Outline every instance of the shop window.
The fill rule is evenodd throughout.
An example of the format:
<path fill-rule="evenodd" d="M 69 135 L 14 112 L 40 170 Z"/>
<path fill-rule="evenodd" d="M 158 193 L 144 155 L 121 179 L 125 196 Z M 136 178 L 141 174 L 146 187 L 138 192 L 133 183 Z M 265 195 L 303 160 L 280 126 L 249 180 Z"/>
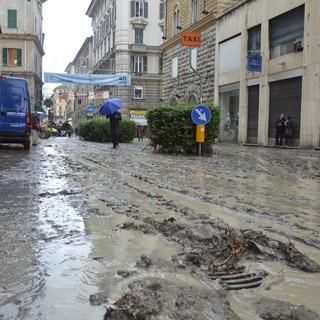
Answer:
<path fill-rule="evenodd" d="M 269 24 L 270 48 L 270 59 L 280 56 L 293 52 L 302 50 L 303 46 L 302 39 L 303 41 L 304 27 L 304 6 L 299 7 L 272 19 Z"/>
<path fill-rule="evenodd" d="M 141 86 L 134 86 L 134 99 L 143 99 L 143 87 Z"/>

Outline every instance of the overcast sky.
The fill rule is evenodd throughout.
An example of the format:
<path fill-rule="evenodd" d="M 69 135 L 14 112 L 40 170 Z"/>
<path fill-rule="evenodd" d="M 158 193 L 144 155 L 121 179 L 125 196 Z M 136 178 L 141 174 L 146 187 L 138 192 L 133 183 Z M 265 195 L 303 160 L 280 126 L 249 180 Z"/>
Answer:
<path fill-rule="evenodd" d="M 72 62 L 87 36 L 92 36 L 91 19 L 85 14 L 92 0 L 47 0 L 43 5 L 43 31 L 45 35 L 44 45 L 45 55 L 43 58 L 43 72 L 50 72 L 63 73 L 69 62 Z"/>

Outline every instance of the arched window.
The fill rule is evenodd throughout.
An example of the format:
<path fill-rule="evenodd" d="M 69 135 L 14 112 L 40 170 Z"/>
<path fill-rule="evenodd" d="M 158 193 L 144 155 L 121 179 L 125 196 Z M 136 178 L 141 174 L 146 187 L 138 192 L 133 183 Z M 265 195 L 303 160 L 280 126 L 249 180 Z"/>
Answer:
<path fill-rule="evenodd" d="M 198 0 L 190 0 L 192 1 L 191 4 L 191 24 L 193 24 L 197 22 L 198 18 Z"/>
<path fill-rule="evenodd" d="M 178 7 L 174 12 L 174 18 L 173 16 L 174 22 L 173 20 L 173 25 L 174 31 L 173 29 L 173 34 L 176 35 L 179 33 L 180 23 L 180 11 Z"/>

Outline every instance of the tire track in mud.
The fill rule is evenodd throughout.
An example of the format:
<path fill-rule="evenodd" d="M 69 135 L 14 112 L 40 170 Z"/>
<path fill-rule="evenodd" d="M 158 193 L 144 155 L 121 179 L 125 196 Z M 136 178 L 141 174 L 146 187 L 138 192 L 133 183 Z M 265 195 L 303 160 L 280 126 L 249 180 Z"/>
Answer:
<path fill-rule="evenodd" d="M 100 204 L 97 211 L 92 213 L 104 215 L 112 210 L 117 215 L 127 218 L 128 224 L 133 223 L 133 231 L 144 233 L 167 239 L 177 245 L 188 246 L 185 242 L 192 242 L 192 252 L 176 258 L 179 266 L 179 259 L 190 258 L 189 264 L 197 263 L 197 254 L 201 254 L 200 240 L 206 241 L 203 231 L 207 226 L 212 229 L 219 224 L 219 232 L 226 227 L 226 222 L 236 228 L 261 230 L 272 238 L 288 243 L 288 237 L 290 230 L 287 230 L 285 223 L 291 212 L 274 208 L 271 215 L 267 202 L 259 205 L 258 196 L 251 201 L 246 196 L 255 193 L 255 187 L 244 191 L 240 190 L 253 180 L 256 171 L 261 171 L 260 164 L 252 172 L 249 165 L 235 173 L 224 174 L 223 167 L 218 166 L 216 161 L 217 168 L 203 169 L 204 164 L 195 159 L 195 167 L 192 171 L 184 159 L 177 166 L 171 161 L 167 162 L 161 158 L 144 155 L 144 162 L 135 162 L 137 155 L 129 156 L 118 152 L 117 156 L 97 150 L 92 157 L 82 156 L 66 157 L 68 164 L 76 170 L 84 172 L 74 172 L 73 176 L 78 181 L 88 181 L 85 185 L 86 190 L 92 189 L 93 199 L 89 204 L 89 208 L 97 199 Z M 133 281 L 151 278 L 165 277 L 166 269 L 139 270 L 139 274 L 117 282 L 116 287 L 118 292 Z M 175 217 L 176 221 L 174 230 L 163 224 L 164 218 Z M 215 194 L 215 184 L 219 183 L 218 188 L 222 188 L 225 180 L 237 187 L 224 188 Z M 169 167 L 169 172 L 158 173 L 164 166 Z M 266 169 L 262 172 L 266 176 L 275 177 Z M 267 192 L 268 186 L 257 190 L 262 193 Z M 311 257 L 315 255 L 310 252 L 310 244 L 303 247 L 308 249 Z M 275 225 L 275 218 L 279 219 L 280 226 Z M 116 195 L 119 191 L 130 195 Z M 258 295 L 264 296 L 263 290 L 259 290 Z M 122 230 L 121 235 L 125 236 L 128 231 Z M 187 228 L 188 224 L 198 228 Z M 265 285 L 270 286 L 272 282 L 267 281 Z M 209 165 L 210 161 L 206 160 L 204 165 Z M 105 189 L 95 194 L 99 188 Z M 239 192 L 231 194 L 237 188 Z M 120 232 L 121 226 L 116 226 Z M 302 239 L 296 239 L 295 244 Z M 221 260 L 227 257 L 221 255 Z M 270 255 L 274 250 L 270 248 Z M 113 222 L 118 219 L 108 220 Z M 247 296 L 244 292 L 243 299 Z M 168 282 L 176 282 L 172 279 Z M 203 180 L 198 183 L 197 179 Z M 285 244 L 282 249 L 286 250 Z M 86 197 L 90 198 L 87 192 Z M 305 215 L 309 217 L 306 211 Z"/>
<path fill-rule="evenodd" d="M 201 212 L 220 219 L 233 228 L 246 230 L 250 229 L 262 232 L 269 237 L 276 239 L 285 243 L 293 242 L 299 250 L 320 264 L 320 258 L 319 254 L 320 242 L 316 229 L 312 229 L 315 225 L 313 220 L 309 218 L 309 222 L 306 227 L 307 218 L 304 216 L 300 218 L 301 222 L 297 224 L 297 217 L 291 222 L 290 217 L 293 213 L 289 212 L 276 210 L 251 201 L 243 201 L 238 194 L 235 198 L 236 202 L 231 202 L 226 201 L 221 197 L 216 198 L 206 191 L 204 196 L 200 190 L 187 184 L 183 186 L 177 184 L 177 179 L 171 178 L 170 181 L 163 182 L 158 180 L 159 176 L 151 175 L 153 166 L 159 166 L 159 164 L 152 164 L 150 170 L 146 164 L 145 166 L 148 171 L 141 174 L 134 173 L 131 167 L 132 162 L 122 164 L 121 170 L 112 169 L 113 162 L 109 163 L 107 159 L 98 158 L 94 159 L 85 157 L 77 158 L 89 171 L 94 170 L 99 171 L 100 176 L 99 180 L 106 184 L 107 181 L 112 184 L 115 190 L 118 184 L 120 191 L 124 186 L 129 190 L 135 190 L 137 195 L 153 199 L 163 199 L 162 203 L 160 202 L 155 203 L 147 201 L 148 205 L 144 207 L 143 203 L 139 203 L 140 211 L 150 214 L 157 211 L 157 207 L 163 207 L 160 211 L 164 211 L 168 217 L 176 211 L 175 207 L 182 208 L 188 208 L 197 212 Z M 137 218 L 137 209 L 131 210 L 127 202 L 126 209 L 115 209 L 123 213 L 132 210 L 131 217 Z M 187 165 L 179 166 L 182 171 L 186 170 Z M 90 167 L 94 168 L 98 166 L 104 170 L 88 169 Z M 175 172 L 175 176 L 179 176 L 179 172 Z M 248 179 L 243 179 L 246 185 Z M 312 234 L 306 238 L 306 233 Z M 117 201 L 108 205 L 115 205 Z M 295 232 L 291 233 L 293 227 Z M 220 175 L 215 172 L 215 176 Z M 230 177 L 231 182 L 234 177 Z"/>

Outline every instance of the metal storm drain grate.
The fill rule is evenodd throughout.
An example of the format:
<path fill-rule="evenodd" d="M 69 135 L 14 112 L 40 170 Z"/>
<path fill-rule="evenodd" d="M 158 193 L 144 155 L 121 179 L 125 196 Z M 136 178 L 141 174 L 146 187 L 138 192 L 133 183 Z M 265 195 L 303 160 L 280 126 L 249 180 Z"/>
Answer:
<path fill-rule="evenodd" d="M 262 272 L 242 273 L 232 273 L 220 272 L 217 272 L 209 274 L 209 277 L 213 280 L 219 280 L 223 287 L 227 290 L 236 290 L 254 288 L 260 286 L 265 278 L 266 274 Z"/>

